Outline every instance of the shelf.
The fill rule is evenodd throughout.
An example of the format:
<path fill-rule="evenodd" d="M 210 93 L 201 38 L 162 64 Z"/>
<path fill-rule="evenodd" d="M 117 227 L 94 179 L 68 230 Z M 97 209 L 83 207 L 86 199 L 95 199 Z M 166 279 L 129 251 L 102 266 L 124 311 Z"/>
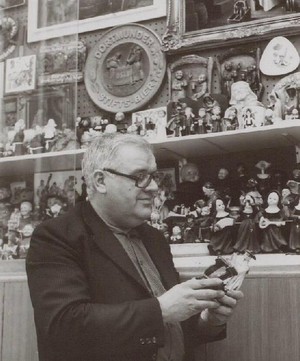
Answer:
<path fill-rule="evenodd" d="M 275 148 L 293 146 L 300 144 L 300 121 L 295 120 L 291 121 L 283 121 L 279 124 L 257 128 L 205 134 L 168 138 L 162 141 L 151 140 L 158 161 L 167 161 L 194 158 L 198 156 L 220 155 L 229 153 L 250 151 L 268 148 Z M 1 174 L 13 175 L 40 172 L 68 170 L 76 168 L 80 168 L 82 156 L 84 153 L 84 149 L 76 149 L 66 151 L 0 158 L 0 170 Z"/>
<path fill-rule="evenodd" d="M 197 156 L 214 155 L 238 152 L 250 151 L 268 148 L 275 148 L 291 146 L 300 144 L 300 120 L 295 120 L 291 121 L 283 121 L 279 124 L 257 128 L 239 130 L 215 133 L 211 133 L 199 135 L 195 135 L 173 138 L 169 138 L 161 142 L 152 142 L 158 160 L 178 160 L 182 158 L 193 158 Z"/>
<path fill-rule="evenodd" d="M 16 156 L 0 158 L 0 168 L 1 176 L 10 175 L 26 174 L 30 174 L 38 172 L 42 172 L 57 171 L 68 170 L 80 167 L 80 163 L 84 149 L 76 149 L 72 150 L 28 155 Z"/>
<path fill-rule="evenodd" d="M 205 269 L 209 266 L 213 264 L 216 257 L 214 256 L 210 256 L 207 248 L 207 244 L 197 244 L 186 244 L 170 245 L 175 266 L 180 275 L 183 280 L 202 275 Z M 273 277 L 286 277 L 295 275 L 300 276 L 300 255 L 292 254 L 285 254 L 256 254 L 256 260 L 251 260 L 250 267 L 250 271 L 247 277 L 249 278 L 266 277 L 264 276 Z"/>

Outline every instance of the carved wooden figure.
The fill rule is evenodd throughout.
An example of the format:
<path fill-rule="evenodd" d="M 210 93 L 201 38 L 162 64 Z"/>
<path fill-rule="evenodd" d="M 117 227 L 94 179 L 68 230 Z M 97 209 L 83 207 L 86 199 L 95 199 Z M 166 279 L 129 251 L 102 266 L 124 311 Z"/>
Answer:
<path fill-rule="evenodd" d="M 170 92 L 170 101 L 177 101 L 183 98 L 187 98 L 195 100 L 200 100 L 206 92 L 210 93 L 212 89 L 212 80 L 213 58 L 209 57 L 207 58 L 192 54 L 184 56 L 175 61 L 168 66 L 168 76 Z"/>
<path fill-rule="evenodd" d="M 222 92 L 228 96 L 228 100 L 231 96 L 231 87 L 234 82 L 241 81 L 246 81 L 249 85 L 251 89 L 257 96 L 258 100 L 261 99 L 263 92 L 263 86 L 261 81 L 261 77 L 259 69 L 259 62 L 261 54 L 260 48 L 246 48 L 240 47 L 238 48 L 232 48 L 217 57 L 217 63 L 218 76 Z"/>

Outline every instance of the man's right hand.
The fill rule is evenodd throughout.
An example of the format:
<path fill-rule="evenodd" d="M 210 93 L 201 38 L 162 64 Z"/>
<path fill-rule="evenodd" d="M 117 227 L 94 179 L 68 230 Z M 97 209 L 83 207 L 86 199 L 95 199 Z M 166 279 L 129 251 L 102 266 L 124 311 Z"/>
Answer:
<path fill-rule="evenodd" d="M 180 322 L 185 320 L 196 314 L 200 313 L 205 309 L 217 308 L 221 304 L 216 300 L 225 296 L 225 292 L 221 290 L 215 290 L 209 288 L 217 288 L 222 285 L 222 281 L 218 278 L 208 279 L 198 279 L 194 278 L 176 285 L 162 295 L 158 297 L 162 313 L 163 320 L 166 322 Z"/>

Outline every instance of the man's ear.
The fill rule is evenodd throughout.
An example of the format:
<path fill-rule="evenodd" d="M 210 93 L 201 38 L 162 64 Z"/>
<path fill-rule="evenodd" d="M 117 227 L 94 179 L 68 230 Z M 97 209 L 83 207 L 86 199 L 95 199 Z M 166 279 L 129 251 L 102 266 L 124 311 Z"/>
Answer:
<path fill-rule="evenodd" d="M 106 186 L 104 181 L 105 177 L 104 172 L 100 170 L 95 170 L 93 176 L 94 185 L 98 192 L 101 193 L 106 193 Z"/>

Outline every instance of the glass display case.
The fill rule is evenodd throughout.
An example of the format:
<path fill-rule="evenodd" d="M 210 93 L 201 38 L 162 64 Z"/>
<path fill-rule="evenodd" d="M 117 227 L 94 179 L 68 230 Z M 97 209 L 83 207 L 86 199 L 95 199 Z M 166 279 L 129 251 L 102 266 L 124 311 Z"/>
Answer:
<path fill-rule="evenodd" d="M 90 13 L 95 1 L 72 1 L 68 7 L 62 2 L 53 1 L 46 6 L 44 1 L 7 1 L 7 6 L 0 10 L 0 37 L 3 41 L 0 49 L 0 290 L 3 295 L 0 311 L 6 332 L 0 339 L 2 361 L 23 360 L 37 360 L 33 321 L 25 274 L 25 258 L 33 228 L 45 219 L 58 216 L 86 197 L 84 181 L 80 171 L 82 156 L 92 137 L 103 133 L 108 125 L 119 125 L 116 112 L 101 108 L 91 100 L 84 83 L 86 60 L 91 50 L 100 44 L 109 26 L 124 25 L 134 20 L 155 33 L 162 43 L 163 61 L 154 64 L 166 71 L 155 95 L 141 106 L 122 115 L 119 126 L 146 137 L 153 145 L 161 176 L 159 181 L 171 194 L 177 192 L 182 182 L 180 171 L 187 162 L 196 163 L 203 181 L 215 178 L 217 170 L 224 167 L 234 170 L 238 164 L 246 165 L 254 176 L 265 172 L 255 166 L 263 159 L 272 165 L 272 171 L 280 170 L 289 177 L 300 159 L 299 147 L 300 137 L 299 119 L 295 117 L 274 122 L 262 124 L 258 114 L 254 120 L 255 126 L 247 126 L 247 112 L 239 114 L 244 126 L 238 126 L 227 112 L 227 123 L 218 128 L 200 130 L 199 111 L 203 107 L 199 100 L 203 89 L 215 95 L 224 112 L 229 107 L 228 90 L 234 76 L 228 76 L 225 64 L 230 61 L 239 73 L 239 80 L 251 77 L 250 85 L 258 100 L 268 110 L 271 106 L 270 96 L 274 88 L 280 91 L 287 85 L 296 85 L 297 95 L 300 88 L 297 69 L 295 75 L 267 76 L 258 71 L 261 53 L 272 36 L 277 36 L 283 28 L 296 48 L 300 49 L 298 8 L 283 7 L 280 14 L 273 10 L 258 19 L 249 18 L 247 22 L 226 22 L 234 13 L 233 2 L 202 1 L 194 23 L 186 22 L 192 1 L 144 1 L 146 5 L 123 9 L 97 9 L 97 15 Z M 222 359 L 268 360 L 272 341 L 264 336 L 271 321 L 274 338 L 278 337 L 275 330 L 283 330 L 281 335 L 286 340 L 288 336 L 298 345 L 297 332 L 291 335 L 282 315 L 277 323 L 268 307 L 269 301 L 283 308 L 285 317 L 290 317 L 289 309 L 299 309 L 299 258 L 295 250 L 288 249 L 286 253 L 259 254 L 245 281 L 247 301 L 232 326 L 228 343 L 219 345 L 213 349 L 207 345 L 206 361 L 214 361 L 218 355 Z M 205 236 L 201 242 L 171 244 L 175 265 L 183 280 L 199 275 L 216 259 L 209 251 Z M 174 94 L 185 82 L 174 84 L 175 74 L 179 69 L 187 79 L 185 90 L 188 111 L 172 107 Z M 211 22 L 210 26 L 199 28 L 199 16 L 209 19 L 209 11 L 222 11 L 221 23 Z M 289 351 L 290 360 L 299 360 L 299 349 L 289 350 L 285 348 L 272 353 L 272 360 L 283 360 Z M 175 125 L 183 116 L 197 119 L 197 127 L 184 132 Z M 170 198 L 169 207 L 179 224 L 187 226 L 186 215 L 175 209 Z M 298 193 L 300 173 L 293 180 L 294 193 Z M 251 1 L 250 8 L 252 15 L 263 10 L 254 8 L 257 1 Z M 244 330 L 240 333 L 240 325 L 250 321 L 250 331 Z M 293 329 L 299 329 L 299 317 L 292 318 Z M 247 45 L 247 51 L 240 48 L 241 37 Z M 248 72 L 239 65 L 241 61 L 249 67 Z M 206 77 L 204 86 L 200 81 L 203 72 Z M 19 345 L 12 349 L 12 339 Z M 160 224 L 155 221 L 152 226 L 160 228 Z M 167 234 L 172 228 L 169 222 Z M 263 303 L 263 311 L 257 312 Z M 110 22 L 112 16 L 117 23 Z M 58 4 L 55 10 L 51 4 Z M 229 344 L 237 346 L 230 349 Z"/>

